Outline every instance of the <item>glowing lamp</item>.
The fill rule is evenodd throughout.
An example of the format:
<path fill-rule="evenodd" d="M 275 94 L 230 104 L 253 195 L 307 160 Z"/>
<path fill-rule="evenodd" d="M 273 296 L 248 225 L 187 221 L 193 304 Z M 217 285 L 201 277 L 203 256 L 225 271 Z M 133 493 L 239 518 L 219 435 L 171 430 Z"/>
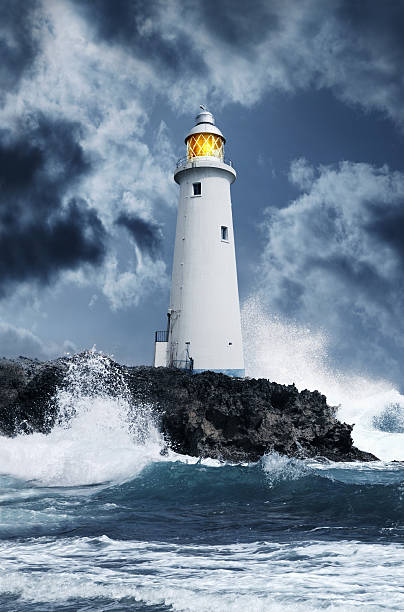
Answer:
<path fill-rule="evenodd" d="M 224 157 L 224 148 L 225 138 L 219 129 L 216 125 L 212 114 L 208 110 L 203 110 L 196 116 L 196 124 L 186 137 L 185 142 L 187 146 L 187 158 L 190 159 L 198 157 L 213 157 L 223 161 Z"/>
<path fill-rule="evenodd" d="M 188 159 L 196 157 L 214 157 L 223 160 L 224 155 L 223 150 L 223 139 L 219 136 L 209 133 L 204 132 L 190 136 L 186 142 L 187 144 L 187 155 Z"/>

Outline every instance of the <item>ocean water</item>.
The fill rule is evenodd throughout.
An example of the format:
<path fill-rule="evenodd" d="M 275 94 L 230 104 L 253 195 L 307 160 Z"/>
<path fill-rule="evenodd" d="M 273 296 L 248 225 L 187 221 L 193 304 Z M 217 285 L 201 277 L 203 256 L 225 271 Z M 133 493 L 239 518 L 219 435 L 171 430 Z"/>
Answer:
<path fill-rule="evenodd" d="M 256 355 L 248 364 L 249 372 L 286 382 L 292 374 L 298 387 L 320 388 L 341 402 L 340 414 L 355 417 L 355 435 L 363 442 L 362 447 L 380 454 L 382 461 L 371 463 L 339 463 L 293 460 L 274 454 L 264 456 L 257 464 L 232 465 L 162 452 L 164 446 L 149 405 L 132 405 L 124 381 L 115 376 L 113 395 L 104 390 L 111 376 L 108 359 L 94 351 L 71 364 L 67 388 L 57 394 L 60 420 L 49 435 L 22 435 L 12 439 L 0 438 L 0 612 L 95 611 L 223 611 L 404 610 L 404 464 L 392 460 L 404 458 L 401 398 L 388 384 L 336 376 L 326 369 L 320 341 L 295 328 L 287 330 L 277 321 L 269 321 L 262 312 L 255 313 L 256 326 L 272 327 L 272 343 L 278 342 L 277 359 L 268 359 L 253 348 L 254 329 L 245 331 L 247 351 Z M 285 354 L 285 336 L 291 353 Z"/>

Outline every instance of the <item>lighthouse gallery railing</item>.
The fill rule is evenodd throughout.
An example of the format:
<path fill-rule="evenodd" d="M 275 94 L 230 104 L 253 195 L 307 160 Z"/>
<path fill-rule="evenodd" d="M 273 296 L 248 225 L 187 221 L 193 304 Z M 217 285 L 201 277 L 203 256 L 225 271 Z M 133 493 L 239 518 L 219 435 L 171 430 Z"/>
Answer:
<path fill-rule="evenodd" d="M 191 162 L 199 160 L 209 160 L 207 159 L 220 161 L 232 167 L 232 160 L 228 158 L 224 158 L 222 159 L 210 156 L 200 156 L 192 158 L 189 158 L 186 156 L 179 159 L 176 164 L 176 168 L 179 168 L 186 165 L 189 162 Z"/>

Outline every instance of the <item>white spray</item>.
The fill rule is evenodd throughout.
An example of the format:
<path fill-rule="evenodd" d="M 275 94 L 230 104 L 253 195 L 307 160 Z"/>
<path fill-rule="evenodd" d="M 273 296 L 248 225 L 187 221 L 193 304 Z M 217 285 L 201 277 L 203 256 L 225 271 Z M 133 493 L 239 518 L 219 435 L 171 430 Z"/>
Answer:
<path fill-rule="evenodd" d="M 65 385 L 58 391 L 55 399 L 58 407 L 58 422 L 49 434 L 20 435 L 12 439 L 0 437 L 0 473 L 7 474 L 27 480 L 35 480 L 41 484 L 67 486 L 99 483 L 109 481 L 123 481 L 136 475 L 150 462 L 159 459 L 162 442 L 148 405 L 132 405 L 130 393 L 119 371 L 112 371 L 110 359 L 93 350 L 84 355 L 75 357 L 70 364 Z"/>
<path fill-rule="evenodd" d="M 246 374 L 251 377 L 261 377 L 285 384 L 295 383 L 298 389 L 317 389 L 326 395 L 329 404 L 339 406 L 338 418 L 349 423 L 355 423 L 353 437 L 355 445 L 362 449 L 373 453 L 383 460 L 404 460 L 404 433 L 393 433 L 374 428 L 374 423 L 380 421 L 380 415 L 391 406 L 397 411 L 404 415 L 404 398 L 389 382 L 382 380 L 370 380 L 363 376 L 344 373 L 331 368 L 327 353 L 328 342 L 326 336 L 318 332 L 314 334 L 310 329 L 284 321 L 268 314 L 259 298 L 253 297 L 246 301 L 242 309 L 243 339 L 246 361 Z"/>

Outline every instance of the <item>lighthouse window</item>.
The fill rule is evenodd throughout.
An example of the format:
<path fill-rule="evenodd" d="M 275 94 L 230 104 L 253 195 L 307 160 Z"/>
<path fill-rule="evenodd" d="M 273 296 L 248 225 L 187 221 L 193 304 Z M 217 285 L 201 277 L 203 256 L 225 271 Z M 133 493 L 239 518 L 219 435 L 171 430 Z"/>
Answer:
<path fill-rule="evenodd" d="M 193 195 L 201 195 L 201 183 L 199 182 L 195 183 L 193 183 Z"/>
<path fill-rule="evenodd" d="M 224 226 L 221 226 L 221 239 L 225 241 L 228 241 L 228 227 Z"/>

